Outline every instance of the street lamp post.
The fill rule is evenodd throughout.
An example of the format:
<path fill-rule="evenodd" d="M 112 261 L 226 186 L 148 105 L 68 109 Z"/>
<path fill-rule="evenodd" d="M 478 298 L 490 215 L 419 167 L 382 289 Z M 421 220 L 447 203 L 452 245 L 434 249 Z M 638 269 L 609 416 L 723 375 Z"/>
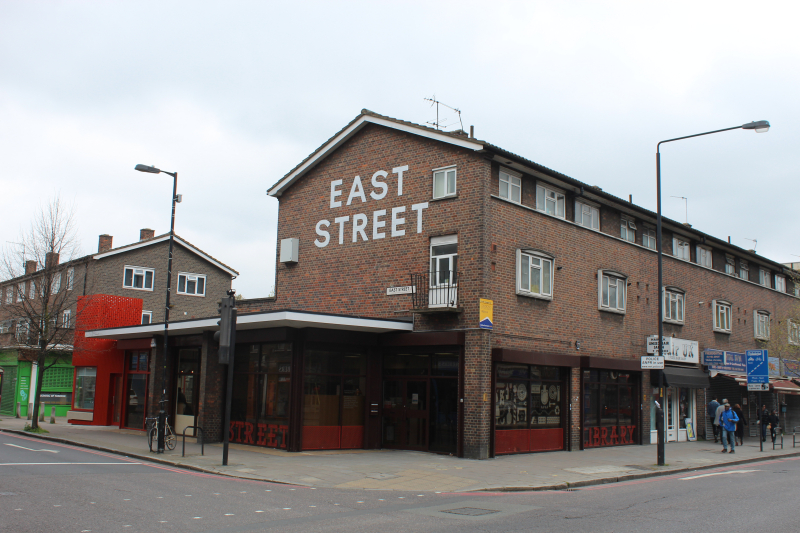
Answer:
<path fill-rule="evenodd" d="M 157 448 L 157 453 L 164 453 L 165 449 L 166 408 L 165 405 L 167 401 L 167 363 L 170 307 L 171 279 L 173 254 L 175 211 L 175 204 L 180 201 L 177 191 L 177 184 L 178 172 L 167 172 L 151 166 L 137 164 L 134 169 L 141 172 L 158 174 L 164 173 L 173 177 L 173 186 L 171 216 L 168 256 L 167 284 L 165 310 L 163 353 L 162 380 L 162 392 L 158 417 Z"/>
<path fill-rule="evenodd" d="M 663 356 L 662 350 L 663 346 L 663 306 L 662 253 L 662 227 L 661 204 L 661 179 L 660 156 L 660 146 L 665 143 L 722 132 L 739 129 L 754 130 L 758 133 L 768 132 L 770 126 L 769 122 L 762 120 L 738 126 L 670 139 L 662 141 L 657 144 L 657 244 L 658 266 L 658 322 L 657 356 Z M 658 430 L 657 443 L 657 463 L 660 467 L 665 465 L 665 459 L 664 410 L 667 406 L 657 409 L 657 421 L 656 426 Z M 665 399 L 663 388 L 663 371 L 660 370 L 658 387 L 660 400 L 664 403 Z"/>

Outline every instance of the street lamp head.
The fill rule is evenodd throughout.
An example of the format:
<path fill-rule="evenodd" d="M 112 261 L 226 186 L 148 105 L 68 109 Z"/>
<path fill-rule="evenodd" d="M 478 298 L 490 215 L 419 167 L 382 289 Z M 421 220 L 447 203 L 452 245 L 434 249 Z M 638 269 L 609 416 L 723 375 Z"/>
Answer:
<path fill-rule="evenodd" d="M 763 133 L 768 131 L 770 127 L 769 121 L 764 120 L 760 120 L 762 121 L 757 121 L 746 124 L 742 126 L 742 129 L 750 130 L 754 130 L 758 133 Z"/>
<path fill-rule="evenodd" d="M 161 172 L 161 170 L 157 168 L 150 166 L 139 164 L 135 165 L 135 170 L 142 172 L 150 173 L 154 173 L 157 174 Z"/>

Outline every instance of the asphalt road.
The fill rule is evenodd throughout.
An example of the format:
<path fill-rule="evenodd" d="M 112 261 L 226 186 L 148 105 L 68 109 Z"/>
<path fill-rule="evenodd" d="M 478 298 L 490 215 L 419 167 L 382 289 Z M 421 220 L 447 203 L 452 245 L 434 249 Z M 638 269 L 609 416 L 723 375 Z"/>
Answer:
<path fill-rule="evenodd" d="M 259 531 L 310 532 L 438 531 L 449 532 L 480 531 L 544 531 L 653 532 L 719 529 L 726 532 L 766 530 L 793 531 L 800 529 L 796 488 L 800 479 L 800 458 L 790 458 L 566 491 L 508 493 L 418 493 L 317 489 L 235 479 L 199 473 L 0 432 L 0 532 L 255 532 Z"/>

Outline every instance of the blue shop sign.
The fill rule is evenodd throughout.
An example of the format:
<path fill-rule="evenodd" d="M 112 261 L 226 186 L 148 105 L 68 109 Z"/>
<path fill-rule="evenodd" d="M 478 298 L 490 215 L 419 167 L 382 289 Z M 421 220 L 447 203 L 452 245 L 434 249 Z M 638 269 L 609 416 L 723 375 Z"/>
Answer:
<path fill-rule="evenodd" d="M 747 370 L 745 358 L 745 354 L 741 353 L 711 349 L 706 349 L 703 353 L 703 364 L 707 365 L 709 370 L 713 370 L 727 372 L 732 372 L 745 374 Z"/>

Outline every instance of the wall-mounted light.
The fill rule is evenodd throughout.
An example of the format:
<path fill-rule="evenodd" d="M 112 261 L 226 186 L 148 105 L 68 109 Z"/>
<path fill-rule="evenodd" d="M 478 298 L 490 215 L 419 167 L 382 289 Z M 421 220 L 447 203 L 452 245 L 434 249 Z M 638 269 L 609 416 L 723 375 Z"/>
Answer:
<path fill-rule="evenodd" d="M 575 346 L 576 350 L 580 350 L 581 348 L 581 341 L 577 340 L 576 342 L 575 340 Z"/>

